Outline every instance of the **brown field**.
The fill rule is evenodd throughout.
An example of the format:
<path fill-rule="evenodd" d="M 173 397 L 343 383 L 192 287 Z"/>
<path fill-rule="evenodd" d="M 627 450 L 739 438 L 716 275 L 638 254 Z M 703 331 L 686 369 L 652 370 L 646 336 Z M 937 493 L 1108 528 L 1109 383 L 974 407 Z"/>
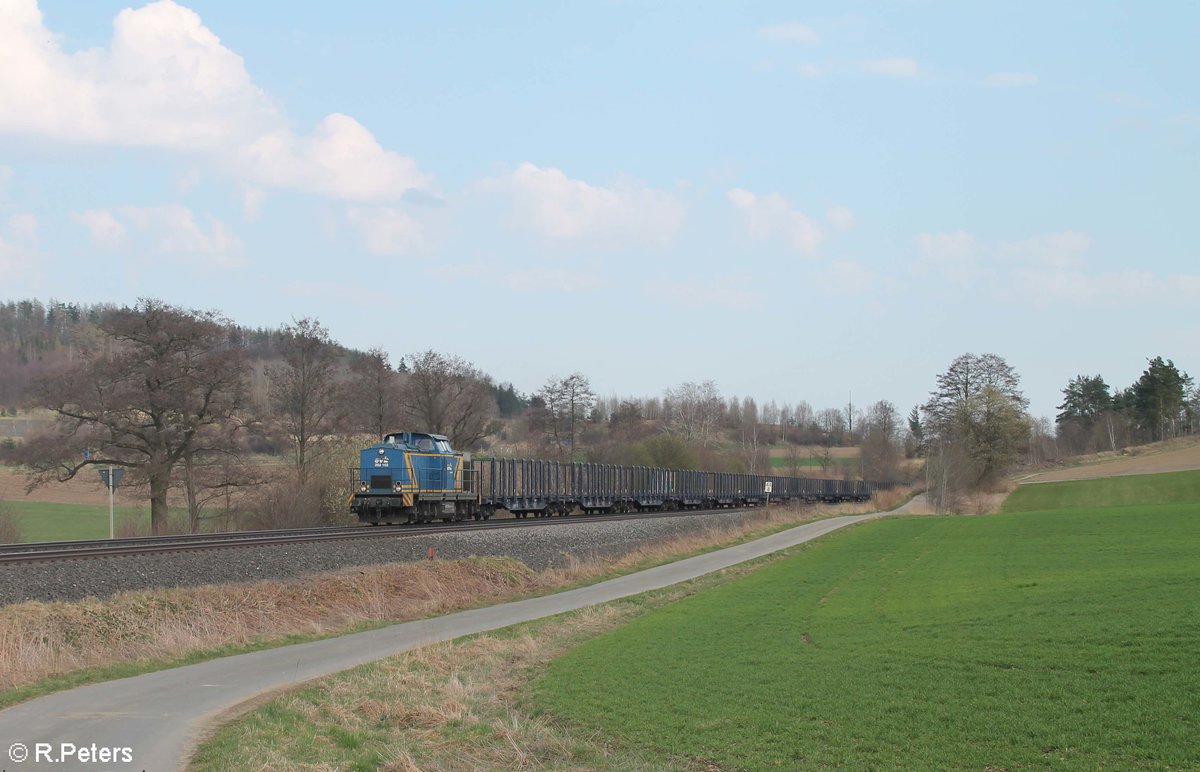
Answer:
<path fill-rule="evenodd" d="M 57 503 L 62 504 L 107 505 L 107 494 L 96 471 L 92 470 L 83 472 L 75 479 L 66 483 L 54 483 L 38 489 L 27 495 L 25 489 L 27 477 L 12 467 L 0 466 L 0 501 L 23 501 Z M 124 490 L 119 487 L 114 495 L 114 502 L 119 505 L 144 503 L 145 497 Z"/>
<path fill-rule="evenodd" d="M 1020 477 L 1019 482 L 1044 482 L 1087 479 L 1114 476 L 1162 473 L 1200 469 L 1200 438 L 1188 437 L 1148 445 L 1128 448 L 1122 451 L 1101 453 L 1073 459 L 1073 465 Z"/>

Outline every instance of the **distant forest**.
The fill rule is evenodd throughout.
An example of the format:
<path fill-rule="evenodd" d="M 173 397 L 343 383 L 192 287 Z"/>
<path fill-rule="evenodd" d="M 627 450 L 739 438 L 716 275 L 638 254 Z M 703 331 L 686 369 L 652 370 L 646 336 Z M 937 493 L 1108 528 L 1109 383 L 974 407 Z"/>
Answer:
<path fill-rule="evenodd" d="M 16 408 L 24 406 L 33 380 L 41 374 L 68 365 L 78 341 L 93 336 L 101 318 L 119 309 L 118 305 L 106 303 L 88 305 L 31 299 L 0 302 L 0 412 L 14 413 Z M 251 361 L 275 360 L 281 357 L 280 342 L 281 328 L 248 328 L 229 322 L 228 327 L 229 341 L 243 349 Z M 333 344 L 341 356 L 358 353 L 337 344 Z"/>

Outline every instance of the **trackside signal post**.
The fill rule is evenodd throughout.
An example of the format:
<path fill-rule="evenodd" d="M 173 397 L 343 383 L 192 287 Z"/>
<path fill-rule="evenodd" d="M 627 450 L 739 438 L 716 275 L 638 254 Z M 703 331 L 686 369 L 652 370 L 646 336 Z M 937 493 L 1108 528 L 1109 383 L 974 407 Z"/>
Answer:
<path fill-rule="evenodd" d="M 770 495 L 772 491 L 773 485 L 772 481 L 764 481 L 764 491 L 766 495 L 766 506 L 769 507 L 769 503 Z"/>
<path fill-rule="evenodd" d="M 115 468 L 109 464 L 109 467 L 98 470 L 102 480 L 108 490 L 109 498 L 109 539 L 114 539 L 114 492 L 125 472 L 124 468 Z"/>

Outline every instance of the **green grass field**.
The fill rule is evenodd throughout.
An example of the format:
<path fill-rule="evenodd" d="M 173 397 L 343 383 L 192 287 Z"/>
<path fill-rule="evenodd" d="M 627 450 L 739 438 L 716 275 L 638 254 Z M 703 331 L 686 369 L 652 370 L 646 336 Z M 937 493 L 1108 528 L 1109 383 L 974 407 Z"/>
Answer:
<path fill-rule="evenodd" d="M 109 534 L 109 516 L 107 504 L 101 505 L 64 504 L 21 501 L 0 502 L 0 508 L 12 513 L 19 526 L 22 542 L 32 542 L 105 539 Z M 116 506 L 114 512 L 118 534 L 124 524 L 141 532 L 149 532 L 149 507 Z"/>
<path fill-rule="evenodd" d="M 1004 512 L 1023 512 L 1067 508 L 1102 507 L 1187 502 L 1200 502 L 1200 471 L 1186 471 L 1161 474 L 1137 475 L 1052 483 L 1039 483 L 1022 485 L 1004 502 Z"/>
<path fill-rule="evenodd" d="M 979 517 L 915 517 L 884 520 L 839 533 L 739 581 L 702 592 L 593 640 L 554 661 L 529 694 L 534 706 L 576 727 L 590 727 L 663 758 L 708 761 L 722 768 L 897 767 L 909 769 L 984 768 L 1200 768 L 1200 506 L 1189 478 L 1165 475 L 1158 479 L 1118 478 L 1090 482 L 1024 486 L 1011 503 L 1016 509 L 1054 502 L 1058 510 Z M 1164 503 L 1103 507 L 1094 502 L 1128 502 L 1151 490 Z"/>

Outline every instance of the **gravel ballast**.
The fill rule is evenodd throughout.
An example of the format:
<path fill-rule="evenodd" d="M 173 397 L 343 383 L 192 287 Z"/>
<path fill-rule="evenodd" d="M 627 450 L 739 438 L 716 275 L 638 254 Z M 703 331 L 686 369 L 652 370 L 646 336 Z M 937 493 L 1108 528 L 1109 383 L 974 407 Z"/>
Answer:
<path fill-rule="evenodd" d="M 69 601 L 91 596 L 105 598 L 124 591 L 267 580 L 292 580 L 319 572 L 386 563 L 426 560 L 432 547 L 438 559 L 453 559 L 473 556 L 512 557 L 537 570 L 568 565 L 571 561 L 620 557 L 647 544 L 682 535 L 734 527 L 754 511 L 737 511 L 606 522 L 589 522 L 584 516 L 536 526 L 455 533 L 405 534 L 403 528 L 380 529 L 376 537 L 275 546 L 259 546 L 68 560 L 0 566 L 0 606 L 28 600 Z"/>

